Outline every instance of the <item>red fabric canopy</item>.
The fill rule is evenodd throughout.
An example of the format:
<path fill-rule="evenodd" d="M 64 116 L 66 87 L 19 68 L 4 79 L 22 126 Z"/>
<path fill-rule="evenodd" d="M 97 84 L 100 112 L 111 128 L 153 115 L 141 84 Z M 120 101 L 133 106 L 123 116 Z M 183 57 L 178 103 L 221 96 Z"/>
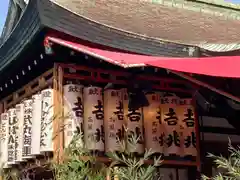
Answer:
<path fill-rule="evenodd" d="M 49 36 L 45 39 L 48 44 L 49 41 L 55 43 L 65 46 L 92 56 L 99 58 L 108 62 L 114 64 L 124 67 L 124 68 L 140 66 L 146 66 L 146 65 L 177 71 L 191 73 L 206 75 L 219 77 L 240 78 L 240 56 L 232 56 L 216 57 L 194 58 L 182 58 L 160 57 L 133 54 L 129 53 L 125 53 L 119 52 L 87 46 L 82 44 L 73 42 Z"/>

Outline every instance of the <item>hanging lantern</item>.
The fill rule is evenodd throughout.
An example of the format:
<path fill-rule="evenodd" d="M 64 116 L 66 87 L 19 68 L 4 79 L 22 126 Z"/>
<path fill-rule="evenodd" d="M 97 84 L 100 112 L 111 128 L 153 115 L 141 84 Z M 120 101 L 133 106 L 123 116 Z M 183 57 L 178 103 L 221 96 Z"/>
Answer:
<path fill-rule="evenodd" d="M 55 91 L 51 88 L 50 88 L 42 91 L 41 92 L 42 103 L 41 122 L 41 128 L 40 147 L 40 151 L 43 152 L 52 152 L 53 150 L 53 130 L 54 112 L 54 106 L 53 108 L 54 102 L 53 98 L 54 92 Z"/>
<path fill-rule="evenodd" d="M 104 116 L 105 142 L 105 151 L 109 152 L 122 150 L 120 148 L 119 142 L 124 138 L 124 121 L 122 92 L 121 90 L 117 90 L 109 89 L 104 91 Z"/>
<path fill-rule="evenodd" d="M 64 141 L 65 147 L 67 147 L 71 141 L 75 133 L 76 134 L 82 134 L 83 132 L 83 87 L 82 85 L 72 84 L 66 84 L 68 85 L 64 85 L 64 131 Z"/>
<path fill-rule="evenodd" d="M 129 107 L 129 99 L 128 94 L 126 89 L 123 89 L 123 101 L 124 113 L 126 120 L 126 124 L 128 131 L 129 135 L 132 136 L 132 135 L 138 139 L 136 146 L 132 150 L 132 152 L 135 152 L 141 154 L 144 152 L 144 148 L 143 131 L 143 126 L 142 109 L 140 108 L 133 108 L 138 106 L 134 106 L 130 108 Z"/>
<path fill-rule="evenodd" d="M 178 107 L 178 111 L 177 113 L 181 124 L 183 144 L 184 149 L 183 150 L 183 155 L 186 156 L 191 156 L 195 157 L 197 156 L 196 141 L 195 121 L 194 108 L 192 104 L 192 99 L 190 98 L 188 99 L 181 99 L 180 102 L 180 106 Z"/>
<path fill-rule="evenodd" d="M 162 128 L 161 118 L 160 99 L 160 94 L 156 93 L 151 93 L 153 94 L 147 94 L 146 97 L 148 99 L 149 105 L 148 107 L 143 107 L 144 127 L 145 133 L 145 139 L 147 139 L 145 142 L 146 149 L 152 149 L 154 152 L 159 153 L 163 153 L 164 141 L 164 131 Z"/>
<path fill-rule="evenodd" d="M 23 100 L 24 108 L 24 116 L 23 133 L 23 159 L 27 159 L 32 158 L 31 153 L 32 133 L 32 124 L 33 120 L 32 116 L 33 108 L 32 110 L 33 101 L 32 99 L 28 99 L 24 101 Z"/>
<path fill-rule="evenodd" d="M 179 100 L 179 98 L 175 96 L 171 96 L 169 97 L 165 97 L 161 98 L 161 106 L 162 122 L 164 130 L 165 137 L 164 138 L 165 143 L 164 150 L 164 155 L 171 156 L 179 156 L 181 153 L 181 139 L 179 131 L 179 119 L 176 112 L 178 106 Z"/>
<path fill-rule="evenodd" d="M 8 147 L 9 128 L 9 117 L 8 113 L 2 113 L 1 116 L 1 142 L 0 140 L 1 144 L 1 164 L 3 168 L 8 168 L 8 148 L 5 147 Z"/>
<path fill-rule="evenodd" d="M 7 144 L 8 150 L 8 159 L 7 161 L 8 165 L 12 165 L 15 164 L 16 154 L 17 156 L 16 151 L 16 147 L 17 149 L 16 144 L 17 146 L 16 141 L 16 129 L 18 128 L 17 123 L 18 125 L 17 121 L 16 110 L 15 108 L 11 108 L 13 109 L 9 109 L 8 112 L 9 121 L 8 122 L 9 126 L 8 137 L 8 146 Z"/>
<path fill-rule="evenodd" d="M 41 128 L 41 120 L 42 104 L 42 100 L 41 93 L 39 93 L 32 96 L 33 101 L 32 108 L 32 120 L 33 118 L 32 125 L 32 140 L 31 144 L 32 146 L 32 150 L 31 154 L 34 155 L 40 155 L 40 146 Z"/>
<path fill-rule="evenodd" d="M 98 87 L 87 87 L 85 88 L 84 89 L 84 139 L 86 143 L 87 148 L 90 150 L 96 150 L 100 152 L 104 152 L 104 146 L 105 140 L 103 120 L 104 121 L 103 101 L 102 92 L 102 88 Z"/>
<path fill-rule="evenodd" d="M 24 104 L 22 103 L 16 105 L 16 112 L 18 123 L 17 135 L 18 139 L 18 145 L 16 150 L 17 156 L 17 158 L 16 161 L 19 162 L 25 161 L 23 159 L 23 148 L 24 138 L 23 134 L 24 130 Z"/>

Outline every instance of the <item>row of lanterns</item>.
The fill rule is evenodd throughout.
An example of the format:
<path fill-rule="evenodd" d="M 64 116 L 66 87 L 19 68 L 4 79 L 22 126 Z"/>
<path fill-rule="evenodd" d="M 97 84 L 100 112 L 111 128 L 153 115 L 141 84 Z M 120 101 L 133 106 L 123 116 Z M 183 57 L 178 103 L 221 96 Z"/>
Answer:
<path fill-rule="evenodd" d="M 166 97 L 162 97 L 160 93 L 153 93 L 145 95 L 149 102 L 149 106 L 135 109 L 128 106 L 129 99 L 128 94 L 126 89 L 115 90 L 111 89 L 104 90 L 99 87 L 86 87 L 76 84 L 68 84 L 64 86 L 64 120 L 65 124 L 64 133 L 64 144 L 66 148 L 72 139 L 74 133 L 84 132 L 84 140 L 89 150 L 97 150 L 101 152 L 120 150 L 119 139 L 123 138 L 124 131 L 123 126 L 127 127 L 130 133 L 137 135 L 139 137 L 136 149 L 134 151 L 138 153 L 143 153 L 145 148 L 152 148 L 155 152 L 170 156 L 171 154 L 183 156 L 187 155 L 196 156 L 197 152 L 196 147 L 196 136 L 194 114 L 194 110 L 191 104 L 191 99 L 181 99 L 175 96 Z M 54 90 L 50 88 L 42 91 L 12 108 L 5 113 L 1 114 L 1 139 L 0 148 L 2 156 L 0 162 L 6 164 L 5 167 L 28 159 L 45 152 L 49 152 L 53 151 L 53 136 L 54 106 L 53 98 Z"/>
<path fill-rule="evenodd" d="M 65 117 L 70 117 L 65 119 L 65 147 L 69 144 L 75 132 L 82 131 L 84 132 L 84 139 L 89 150 L 97 150 L 102 152 L 115 151 L 120 151 L 119 140 L 123 139 L 124 131 L 123 127 L 127 127 L 128 131 L 138 137 L 138 141 L 137 146 L 134 151 L 140 154 L 143 153 L 145 148 L 154 150 L 155 152 L 167 155 L 178 155 L 183 156 L 188 155 L 193 156 L 197 156 L 196 143 L 195 116 L 191 98 L 187 99 L 181 99 L 176 96 L 163 97 L 160 92 L 146 94 L 146 97 L 149 103 L 149 106 L 138 108 L 133 108 L 129 106 L 129 95 L 126 89 L 118 89 L 120 90 L 108 89 L 104 90 L 99 87 L 84 87 L 80 85 L 69 84 L 64 86 L 64 97 L 65 107 L 64 111 Z"/>
<path fill-rule="evenodd" d="M 24 100 L 13 108 L 12 108 L 1 114 L 1 134 L 0 149 L 1 153 L 0 162 L 2 167 L 6 168 L 11 165 L 19 163 L 35 157 L 37 155 L 39 155 L 44 152 L 48 152 L 53 151 L 53 147 L 52 134 L 53 134 L 52 119 L 54 114 L 53 107 L 53 98 L 54 90 L 50 88 L 44 90 L 39 93 L 32 96 L 32 98 Z"/>

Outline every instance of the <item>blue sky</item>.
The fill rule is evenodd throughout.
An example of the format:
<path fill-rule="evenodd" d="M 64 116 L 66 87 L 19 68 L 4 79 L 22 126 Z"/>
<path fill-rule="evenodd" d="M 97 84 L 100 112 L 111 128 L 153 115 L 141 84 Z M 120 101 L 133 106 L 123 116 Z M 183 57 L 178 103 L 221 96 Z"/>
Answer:
<path fill-rule="evenodd" d="M 8 4 L 9 0 L 0 0 L 1 1 L 0 4 L 0 35 L 2 30 L 4 24 L 7 13 L 8 8 Z M 240 0 L 227 0 L 225 1 L 230 2 L 240 4 Z"/>
<path fill-rule="evenodd" d="M 2 30 L 2 28 L 4 24 L 6 17 L 8 8 L 8 4 L 9 0 L 0 0 L 1 1 L 0 4 L 0 33 Z"/>

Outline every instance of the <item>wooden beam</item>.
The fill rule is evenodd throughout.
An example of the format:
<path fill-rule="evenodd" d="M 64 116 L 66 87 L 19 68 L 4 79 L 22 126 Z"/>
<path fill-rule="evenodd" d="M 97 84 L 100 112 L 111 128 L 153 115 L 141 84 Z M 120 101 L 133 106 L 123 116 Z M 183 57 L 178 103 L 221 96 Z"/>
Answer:
<path fill-rule="evenodd" d="M 226 97 L 240 103 L 240 98 L 236 96 L 232 95 L 231 94 L 219 89 L 215 88 L 215 87 L 208 84 L 204 82 L 198 80 L 190 76 L 180 72 L 171 71 L 170 69 L 170 72 L 176 75 L 178 75 L 178 76 L 190 81 L 191 82 L 203 87 L 204 87 L 210 90 Z"/>

